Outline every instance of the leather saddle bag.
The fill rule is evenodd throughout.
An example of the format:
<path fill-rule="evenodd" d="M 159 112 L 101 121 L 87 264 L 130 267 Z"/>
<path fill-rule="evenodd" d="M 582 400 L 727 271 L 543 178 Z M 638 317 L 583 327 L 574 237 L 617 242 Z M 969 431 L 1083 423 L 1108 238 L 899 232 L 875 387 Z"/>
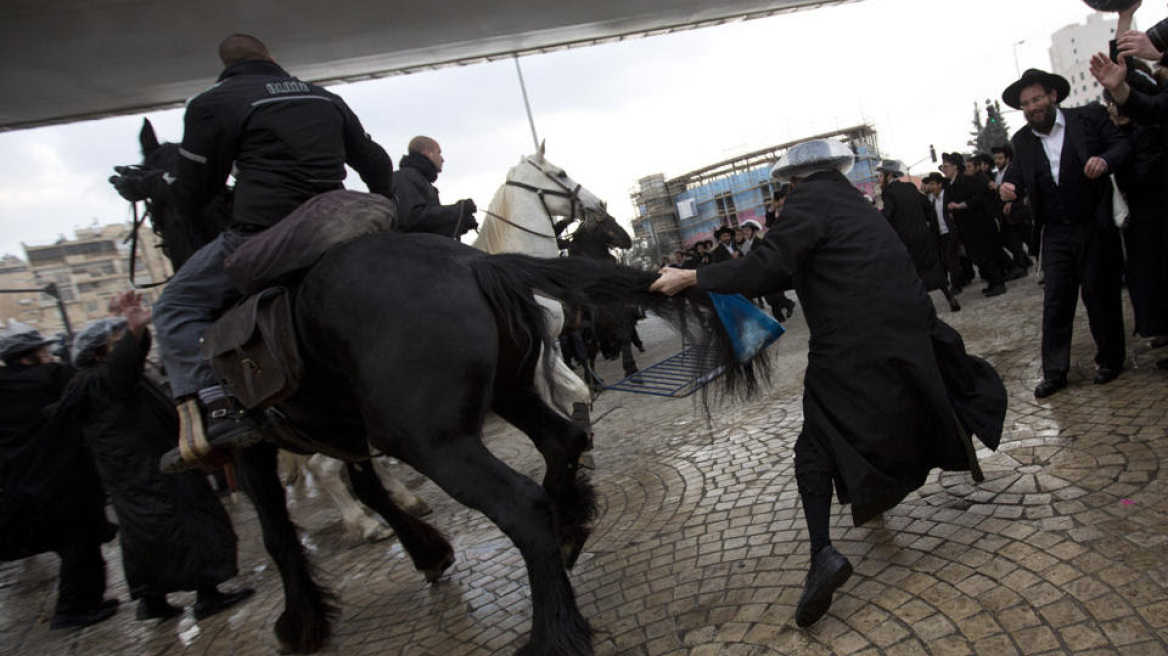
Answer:
<path fill-rule="evenodd" d="M 268 407 L 281 401 L 297 390 L 303 374 L 303 364 L 298 351 L 292 313 L 292 294 L 286 287 L 271 287 L 246 298 L 238 305 L 228 311 L 205 332 L 201 347 L 202 356 L 209 360 L 220 377 L 230 388 L 243 406 L 249 409 Z"/>

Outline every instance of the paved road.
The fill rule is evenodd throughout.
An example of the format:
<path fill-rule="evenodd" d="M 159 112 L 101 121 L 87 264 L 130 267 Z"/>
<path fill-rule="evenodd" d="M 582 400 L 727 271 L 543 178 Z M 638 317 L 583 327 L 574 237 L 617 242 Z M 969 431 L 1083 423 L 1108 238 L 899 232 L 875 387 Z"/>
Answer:
<path fill-rule="evenodd" d="M 792 618 L 809 558 L 793 473 L 792 446 L 802 421 L 799 394 L 808 333 L 798 312 L 774 350 L 775 382 L 764 400 L 740 405 L 713 399 L 709 424 L 697 401 L 608 392 L 596 401 L 595 475 L 602 511 L 596 530 L 572 575 L 581 609 L 594 625 L 596 653 L 656 656 L 903 655 L 1117 654 L 1147 656 L 1168 654 L 1168 487 L 1159 474 L 1168 457 L 1168 374 L 1153 365 L 1168 353 L 1152 351 L 1144 339 L 1129 342 L 1129 371 L 1109 386 L 1093 386 L 1092 343 L 1080 308 L 1069 389 L 1038 403 L 1030 393 L 1039 376 L 1041 289 L 1030 279 L 1013 282 L 1007 295 L 985 300 L 973 288 L 961 297 L 965 310 L 951 315 L 938 297 L 939 314 L 963 333 L 969 349 L 995 363 L 1006 382 L 1011 405 L 1001 451 L 981 453 L 987 481 L 975 486 L 967 475 L 935 474 L 924 487 L 878 521 L 856 529 L 838 506 L 833 517 L 833 540 L 856 565 L 856 573 L 839 594 L 829 616 L 810 630 L 797 629 Z M 436 508 L 431 520 L 452 536 L 459 560 L 440 584 L 427 586 L 394 540 L 368 545 L 346 534 L 324 500 L 297 491 L 293 511 L 325 579 L 337 593 L 343 610 L 326 654 L 438 656 L 510 654 L 523 644 L 530 621 L 530 600 L 521 559 L 508 540 L 479 514 L 461 507 L 403 466 L 401 476 Z M 261 547 L 253 513 L 246 503 L 228 504 L 240 535 L 241 583 L 257 587 L 258 595 L 232 612 L 196 623 L 190 613 L 165 623 L 137 623 L 121 577 L 118 550 L 107 547 L 112 591 L 125 605 L 113 620 L 78 632 L 49 632 L 56 561 L 51 555 L 0 565 L 0 656 L 274 654 L 271 630 L 283 603 L 279 582 Z M 491 449 L 522 472 L 539 474 L 539 459 L 525 440 L 506 425 L 492 421 L 486 431 Z M 677 350 L 677 339 L 653 320 L 641 325 L 649 351 L 638 358 L 648 364 Z M 605 363 L 600 373 L 619 377 L 619 363 Z M 193 595 L 172 595 L 172 602 L 191 604 Z"/>

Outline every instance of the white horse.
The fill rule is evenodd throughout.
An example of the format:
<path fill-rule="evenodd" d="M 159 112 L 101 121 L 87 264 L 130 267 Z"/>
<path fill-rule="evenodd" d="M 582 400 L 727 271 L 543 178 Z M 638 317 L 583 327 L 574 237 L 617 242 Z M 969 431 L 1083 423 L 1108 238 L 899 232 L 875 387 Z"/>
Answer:
<path fill-rule="evenodd" d="M 348 532 L 372 543 L 393 537 L 393 530 L 370 510 L 356 500 L 344 480 L 343 473 L 345 462 L 321 454 L 303 455 L 281 450 L 279 465 L 283 484 L 287 487 L 307 487 L 309 474 L 314 484 L 320 487 L 336 505 L 341 513 L 342 522 Z M 393 502 L 408 513 L 416 517 L 423 517 L 431 512 L 430 506 L 393 476 L 385 459 L 378 457 L 370 461 Z"/>
<path fill-rule="evenodd" d="M 535 155 L 522 158 L 509 172 L 505 182 L 498 188 L 486 212 L 473 247 L 491 254 L 510 252 L 550 258 L 560 256 L 555 216 L 591 222 L 610 220 L 604 202 L 570 178 L 564 170 L 546 159 L 543 143 Z M 562 357 L 555 357 L 552 375 L 553 386 L 549 389 L 543 370 L 543 357 L 536 373 L 537 391 L 543 400 L 569 418 L 587 426 L 588 410 L 592 399 L 590 387 L 569 368 Z M 563 329 L 564 319 L 563 309 L 558 301 L 537 296 L 536 300 L 545 310 L 557 355 L 559 350 L 557 337 Z"/>

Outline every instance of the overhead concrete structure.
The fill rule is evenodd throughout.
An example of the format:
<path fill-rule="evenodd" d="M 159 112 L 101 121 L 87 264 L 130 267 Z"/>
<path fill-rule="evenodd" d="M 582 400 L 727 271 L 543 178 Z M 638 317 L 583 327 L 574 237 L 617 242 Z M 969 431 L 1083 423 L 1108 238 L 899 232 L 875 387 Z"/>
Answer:
<path fill-rule="evenodd" d="M 211 84 L 220 67 L 214 48 L 229 33 L 249 33 L 264 39 L 280 62 L 302 79 L 324 84 L 360 80 L 664 33 L 858 0 L 722 0 L 718 3 L 684 0 L 278 0 L 2 0 L 0 12 L 0 131 L 47 125 L 176 106 Z"/>

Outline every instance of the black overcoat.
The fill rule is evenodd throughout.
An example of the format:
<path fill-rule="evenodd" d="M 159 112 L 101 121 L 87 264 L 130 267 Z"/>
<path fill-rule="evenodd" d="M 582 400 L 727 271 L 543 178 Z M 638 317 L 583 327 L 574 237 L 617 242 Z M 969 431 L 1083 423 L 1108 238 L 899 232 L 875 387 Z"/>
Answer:
<path fill-rule="evenodd" d="M 883 207 L 882 212 L 908 251 L 917 271 L 927 290 L 941 289 L 947 283 L 947 277 L 939 258 L 937 241 L 930 228 L 929 216 L 931 202 L 910 183 L 897 180 L 889 183 L 882 192 Z"/>
<path fill-rule="evenodd" d="M 810 333 L 803 403 L 804 425 L 798 440 L 813 440 L 817 450 L 829 456 L 841 502 L 851 502 L 856 525 L 893 506 L 923 483 L 931 469 L 968 470 L 974 465 L 970 433 L 992 449 L 999 444 L 1007 400 L 1000 377 L 990 364 L 966 353 L 960 336 L 938 318 L 908 254 L 891 227 L 843 175 L 833 172 L 810 175 L 793 189 L 783 210 L 783 221 L 776 222 L 761 245 L 744 258 L 698 269 L 698 288 L 710 291 L 754 295 L 793 286 L 802 302 Z"/>
<path fill-rule="evenodd" d="M 0 367 L 0 527 L 0 560 L 14 560 L 62 548 L 80 542 L 99 542 L 108 535 L 109 528 L 103 509 L 105 496 L 88 450 L 82 440 L 79 423 L 72 417 L 53 411 L 73 373 L 73 368 L 57 363 L 25 366 Z"/>
<path fill-rule="evenodd" d="M 462 224 L 462 214 L 460 204 L 441 206 L 438 189 L 432 184 L 437 178 L 438 171 L 435 166 L 426 156 L 414 153 L 401 158 L 399 172 L 393 176 L 392 188 L 398 207 L 398 229 L 403 232 L 425 232 L 451 237 L 457 236 Z"/>
<path fill-rule="evenodd" d="M 138 339 L 128 332 L 114 346 L 103 365 L 80 371 L 66 394 L 66 400 L 83 419 L 83 432 L 119 520 L 124 573 L 132 598 L 216 585 L 236 576 L 236 538 L 230 519 L 202 472 L 192 471 L 169 476 L 158 471 L 160 456 L 175 445 L 178 434 L 177 414 L 166 393 L 144 375 L 144 363 L 150 344 L 149 332 Z"/>
<path fill-rule="evenodd" d="M 959 172 L 945 189 L 943 200 L 943 206 L 952 218 L 961 241 L 970 257 L 976 262 L 987 261 L 998 256 L 1000 244 L 996 225 L 993 218 L 987 179 L 983 176 L 967 176 Z M 965 203 L 966 207 L 961 209 L 948 210 L 949 203 Z"/>

